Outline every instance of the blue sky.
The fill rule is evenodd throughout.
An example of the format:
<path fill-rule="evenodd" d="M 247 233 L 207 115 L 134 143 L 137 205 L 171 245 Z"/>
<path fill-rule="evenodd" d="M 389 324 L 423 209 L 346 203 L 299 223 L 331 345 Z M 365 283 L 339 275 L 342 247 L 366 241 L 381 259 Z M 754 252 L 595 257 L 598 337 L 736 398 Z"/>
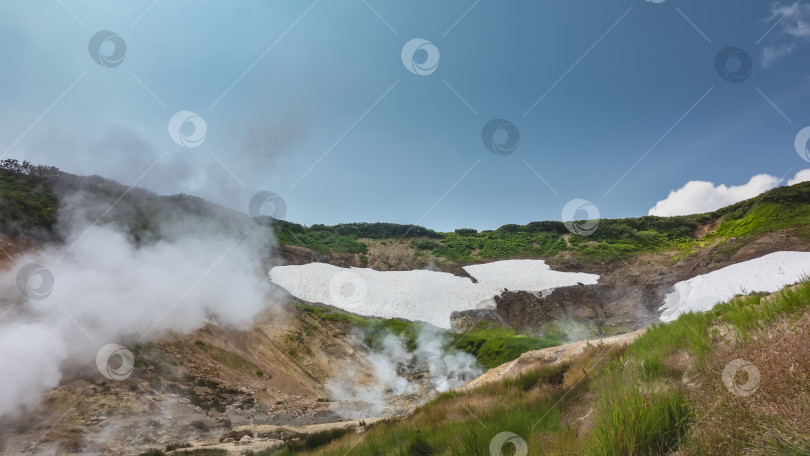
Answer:
<path fill-rule="evenodd" d="M 7 1 L 0 4 L 0 59 L 0 153 L 7 157 L 49 164 L 77 174 L 98 174 L 166 194 L 186 191 L 246 212 L 252 194 L 270 190 L 286 200 L 288 220 L 306 224 L 369 221 L 416 223 L 442 231 L 465 226 L 488 230 L 504 224 L 559 219 L 566 202 L 578 198 L 591 201 L 605 218 L 640 216 L 692 180 L 739 186 L 763 172 L 782 184 L 809 165 L 794 149 L 795 135 L 810 123 L 810 3 L 666 0 L 658 4 L 642 0 L 385 2 L 377 0 L 259 2 L 153 0 L 124 2 L 56 1 Z M 494 118 L 508 120 L 521 135 L 515 152 L 504 156 L 489 152 L 482 140 L 482 128 Z M 173 141 L 168 122 L 179 111 L 192 111 L 205 120 L 206 136 L 196 148 L 185 148 Z M 737 46 L 753 59 L 751 75 L 739 84 L 722 79 L 714 67 L 717 53 L 727 46 Z M 428 40 L 439 52 L 438 66 L 428 75 L 413 74 L 402 62 L 402 47 L 413 38 Z M 101 30 L 113 31 L 127 44 L 123 62 L 103 67 L 92 59 L 87 44 Z M 115 45 L 107 41 L 99 55 L 111 53 Z M 413 58 L 420 64 L 426 53 L 420 50 Z M 734 72 L 739 61 L 731 60 L 726 68 Z M 507 134 L 500 130 L 494 141 L 502 142 Z"/>

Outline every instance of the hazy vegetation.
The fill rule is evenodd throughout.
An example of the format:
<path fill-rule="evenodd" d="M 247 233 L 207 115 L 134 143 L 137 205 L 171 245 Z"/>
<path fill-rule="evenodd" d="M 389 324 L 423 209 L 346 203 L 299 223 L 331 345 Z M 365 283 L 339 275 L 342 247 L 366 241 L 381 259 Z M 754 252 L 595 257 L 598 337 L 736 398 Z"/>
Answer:
<path fill-rule="evenodd" d="M 0 162 L 0 228 L 2 232 L 14 236 L 24 233 L 41 234 L 50 231 L 55 223 L 58 204 L 56 197 L 48 184 L 59 175 L 55 168 L 34 166 L 25 161 L 21 163 L 16 160 L 7 159 Z"/>
<path fill-rule="evenodd" d="M 363 223 L 341 224 L 330 226 L 318 224 L 308 227 L 295 223 L 279 220 L 273 220 L 273 226 L 279 243 L 307 247 L 323 254 L 332 252 L 341 253 L 367 253 L 367 245 L 357 240 L 359 239 L 418 238 L 442 238 L 440 234 L 426 228 L 415 225 L 405 225 L 390 223 Z"/>
<path fill-rule="evenodd" d="M 125 186 L 115 181 L 98 176 L 78 176 L 63 172 L 54 167 L 35 165 L 15 160 L 2 160 L 0 164 L 0 231 L 7 235 L 15 236 L 24 235 L 47 241 L 61 241 L 66 227 L 57 227 L 56 223 L 60 200 L 64 195 L 82 193 L 84 203 L 82 214 L 89 222 L 97 222 L 102 225 L 112 225 L 129 234 L 138 243 L 148 243 L 171 235 L 161 231 L 161 222 L 185 216 L 190 220 L 196 218 L 217 219 L 216 228 L 222 233 L 243 234 L 246 227 L 255 228 L 255 224 L 248 215 L 210 202 L 198 197 L 182 194 L 162 196 L 142 188 Z"/>
<path fill-rule="evenodd" d="M 297 224 L 280 221 L 274 224 L 275 235 L 278 242 L 282 244 L 306 247 L 322 254 L 335 253 L 354 253 L 363 254 L 367 252 L 367 248 L 366 244 L 359 242 L 357 234 L 340 234 L 325 230 L 321 230 L 309 229 Z"/>

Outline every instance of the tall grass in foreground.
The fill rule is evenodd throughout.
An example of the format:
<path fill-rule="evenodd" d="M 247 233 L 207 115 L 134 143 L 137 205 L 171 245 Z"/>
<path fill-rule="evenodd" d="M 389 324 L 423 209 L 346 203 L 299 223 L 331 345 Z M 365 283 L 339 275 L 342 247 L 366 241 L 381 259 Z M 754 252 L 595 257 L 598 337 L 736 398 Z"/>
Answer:
<path fill-rule="evenodd" d="M 711 349 L 712 345 L 708 330 L 711 320 L 705 313 L 688 313 L 680 316 L 677 321 L 666 324 L 655 324 L 629 346 L 626 352 L 627 357 L 632 358 L 639 364 L 645 377 L 650 378 L 660 377 L 672 373 L 665 365 L 666 358 L 674 352 L 680 350 L 688 350 L 699 357 L 705 356 Z"/>
<path fill-rule="evenodd" d="M 587 454 L 600 455 L 653 455 L 666 454 L 677 449 L 679 443 L 687 431 L 690 414 L 685 397 L 680 391 L 673 389 L 662 392 L 644 392 L 636 384 L 628 384 L 627 380 L 619 376 L 612 376 L 599 384 L 600 394 L 597 405 L 597 419 L 590 436 L 591 442 Z"/>
<path fill-rule="evenodd" d="M 759 429 L 760 436 L 756 442 L 748 446 L 748 450 L 753 454 L 765 456 L 810 456 L 810 436 L 804 435 L 794 427 L 785 421 L 775 417 L 765 418 Z"/>
<path fill-rule="evenodd" d="M 479 400 L 474 396 L 458 395 L 451 399 L 432 403 L 405 422 L 382 424 L 367 432 L 361 441 L 343 441 L 337 445 L 331 445 L 320 454 L 340 456 L 348 453 L 354 456 L 399 455 L 441 455 L 490 456 L 489 445 L 493 437 L 501 431 L 513 432 L 525 438 L 536 449 L 541 443 L 531 440 L 542 433 L 553 435 L 563 432 L 560 408 L 554 406 L 560 397 L 525 392 L 517 387 L 495 400 Z M 505 455 L 510 453 L 504 448 Z"/>
<path fill-rule="evenodd" d="M 737 297 L 715 306 L 712 310 L 705 312 L 682 314 L 675 322 L 654 324 L 628 348 L 626 354 L 640 364 L 645 378 L 658 378 L 674 373 L 666 365 L 666 358 L 680 349 L 703 361 L 713 348 L 713 337 L 717 337 L 722 329 L 730 330 L 737 341 L 747 341 L 754 332 L 772 323 L 778 318 L 786 316 L 793 318 L 810 306 L 810 279 L 805 276 L 797 286 L 785 288 L 776 294 L 766 298 L 759 294 Z"/>
<path fill-rule="evenodd" d="M 717 367 L 712 360 L 716 359 L 715 344 L 731 342 L 730 350 L 740 350 L 762 337 L 763 332 L 781 319 L 795 319 L 804 314 L 810 304 L 810 281 L 805 277 L 800 283 L 770 296 L 759 294 L 736 297 L 704 313 L 686 313 L 672 323 L 654 325 L 628 348 L 620 361 L 612 364 L 603 374 L 604 385 L 596 390 L 599 412 L 596 426 L 591 434 L 593 454 L 658 454 L 676 449 L 672 444 L 677 445 L 684 436 L 690 420 L 697 422 L 702 410 L 696 409 L 689 411 L 680 381 L 686 367 L 677 363 L 675 355 L 680 352 L 704 379 L 715 379 Z M 810 438 L 797 432 L 777 431 L 778 425 L 756 431 L 749 429 L 729 434 L 732 440 L 744 439 L 733 444 L 741 449 L 748 442 L 757 441 L 752 454 L 771 455 L 799 455 L 810 454 Z M 711 393 L 711 387 L 703 386 L 689 393 L 693 400 Z M 718 445 L 725 448 L 730 445 L 719 432 L 710 438 Z M 644 436 L 660 435 L 660 440 L 647 441 Z M 718 399 L 704 398 L 710 403 Z M 754 421 L 764 419 L 761 414 Z"/>

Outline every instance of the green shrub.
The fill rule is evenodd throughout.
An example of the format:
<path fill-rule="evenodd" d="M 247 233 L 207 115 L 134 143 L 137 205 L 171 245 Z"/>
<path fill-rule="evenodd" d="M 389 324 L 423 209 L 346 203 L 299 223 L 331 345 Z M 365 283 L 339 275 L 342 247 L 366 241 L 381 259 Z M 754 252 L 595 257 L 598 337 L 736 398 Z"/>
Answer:
<path fill-rule="evenodd" d="M 428 250 L 430 251 L 441 248 L 441 244 L 437 243 L 436 241 L 425 239 L 420 239 L 412 241 L 412 245 L 417 249 L 422 250 Z"/>
<path fill-rule="evenodd" d="M 562 340 L 547 338 L 536 338 L 519 335 L 510 330 L 495 328 L 477 328 L 461 336 L 457 336 L 450 345 L 454 348 L 465 351 L 475 356 L 479 364 L 487 368 L 492 368 L 515 359 L 525 352 L 563 344 Z"/>

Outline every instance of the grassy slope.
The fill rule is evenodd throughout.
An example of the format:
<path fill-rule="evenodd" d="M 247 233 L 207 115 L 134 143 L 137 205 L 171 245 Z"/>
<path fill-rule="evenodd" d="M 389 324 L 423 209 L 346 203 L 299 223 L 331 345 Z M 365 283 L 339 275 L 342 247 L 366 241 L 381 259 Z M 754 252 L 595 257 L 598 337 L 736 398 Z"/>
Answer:
<path fill-rule="evenodd" d="M 736 298 L 705 313 L 683 315 L 672 323 L 655 325 L 628 347 L 591 347 L 571 365 L 544 367 L 515 379 L 487 385 L 469 393 L 447 392 L 416 411 L 410 419 L 379 424 L 362 436 L 345 436 L 308 453 L 285 449 L 272 454 L 365 455 L 488 455 L 490 440 L 501 431 L 513 432 L 526 440 L 530 454 L 655 455 L 679 450 L 681 455 L 704 454 L 810 454 L 810 424 L 804 419 L 810 411 L 810 356 L 805 349 L 810 339 L 810 280 L 766 298 L 758 295 Z M 762 383 L 752 397 L 736 396 L 726 390 L 720 375 L 725 365 L 733 358 L 747 358 L 762 370 Z M 588 427 L 577 418 L 590 414 Z M 785 354 L 783 346 L 797 348 Z M 797 330 L 797 321 L 805 323 Z"/>
<path fill-rule="evenodd" d="M 516 334 L 514 331 L 498 327 L 490 327 L 482 324 L 463 334 L 456 334 L 449 331 L 444 332 L 444 349 L 450 351 L 459 350 L 472 354 L 483 368 L 491 368 L 512 360 L 527 351 L 559 345 L 566 341 L 552 338 L 537 338 Z M 416 340 L 422 328 L 419 323 L 395 319 L 362 318 L 342 311 L 332 310 L 322 306 L 298 304 L 299 310 L 313 317 L 333 321 L 342 321 L 352 325 L 362 331 L 366 344 L 373 349 L 382 349 L 382 339 L 390 333 L 401 339 L 407 350 L 412 351 L 417 347 Z"/>
<path fill-rule="evenodd" d="M 600 220 L 598 227 L 590 236 L 570 235 L 568 245 L 562 237 L 570 232 L 561 221 L 532 222 L 526 225 L 505 225 L 497 229 L 479 232 L 469 229 L 460 229 L 452 233 L 437 233 L 421 227 L 386 224 L 345 224 L 333 226 L 315 225 L 307 227 L 292 223 L 279 221 L 276 226 L 276 234 L 281 243 L 307 247 L 322 253 L 367 253 L 365 239 L 410 239 L 414 247 L 446 260 L 464 263 L 485 260 L 521 257 L 551 257 L 565 250 L 578 259 L 603 262 L 647 252 L 667 250 L 681 250 L 686 256 L 694 247 L 735 237 L 740 238 L 788 228 L 810 226 L 810 182 L 787 187 L 780 187 L 753 198 L 710 213 L 673 217 L 644 216 L 636 218 Z M 698 226 L 720 221 L 716 231 L 703 238 L 697 236 Z M 804 228 L 803 232 L 810 240 L 810 229 Z"/>

